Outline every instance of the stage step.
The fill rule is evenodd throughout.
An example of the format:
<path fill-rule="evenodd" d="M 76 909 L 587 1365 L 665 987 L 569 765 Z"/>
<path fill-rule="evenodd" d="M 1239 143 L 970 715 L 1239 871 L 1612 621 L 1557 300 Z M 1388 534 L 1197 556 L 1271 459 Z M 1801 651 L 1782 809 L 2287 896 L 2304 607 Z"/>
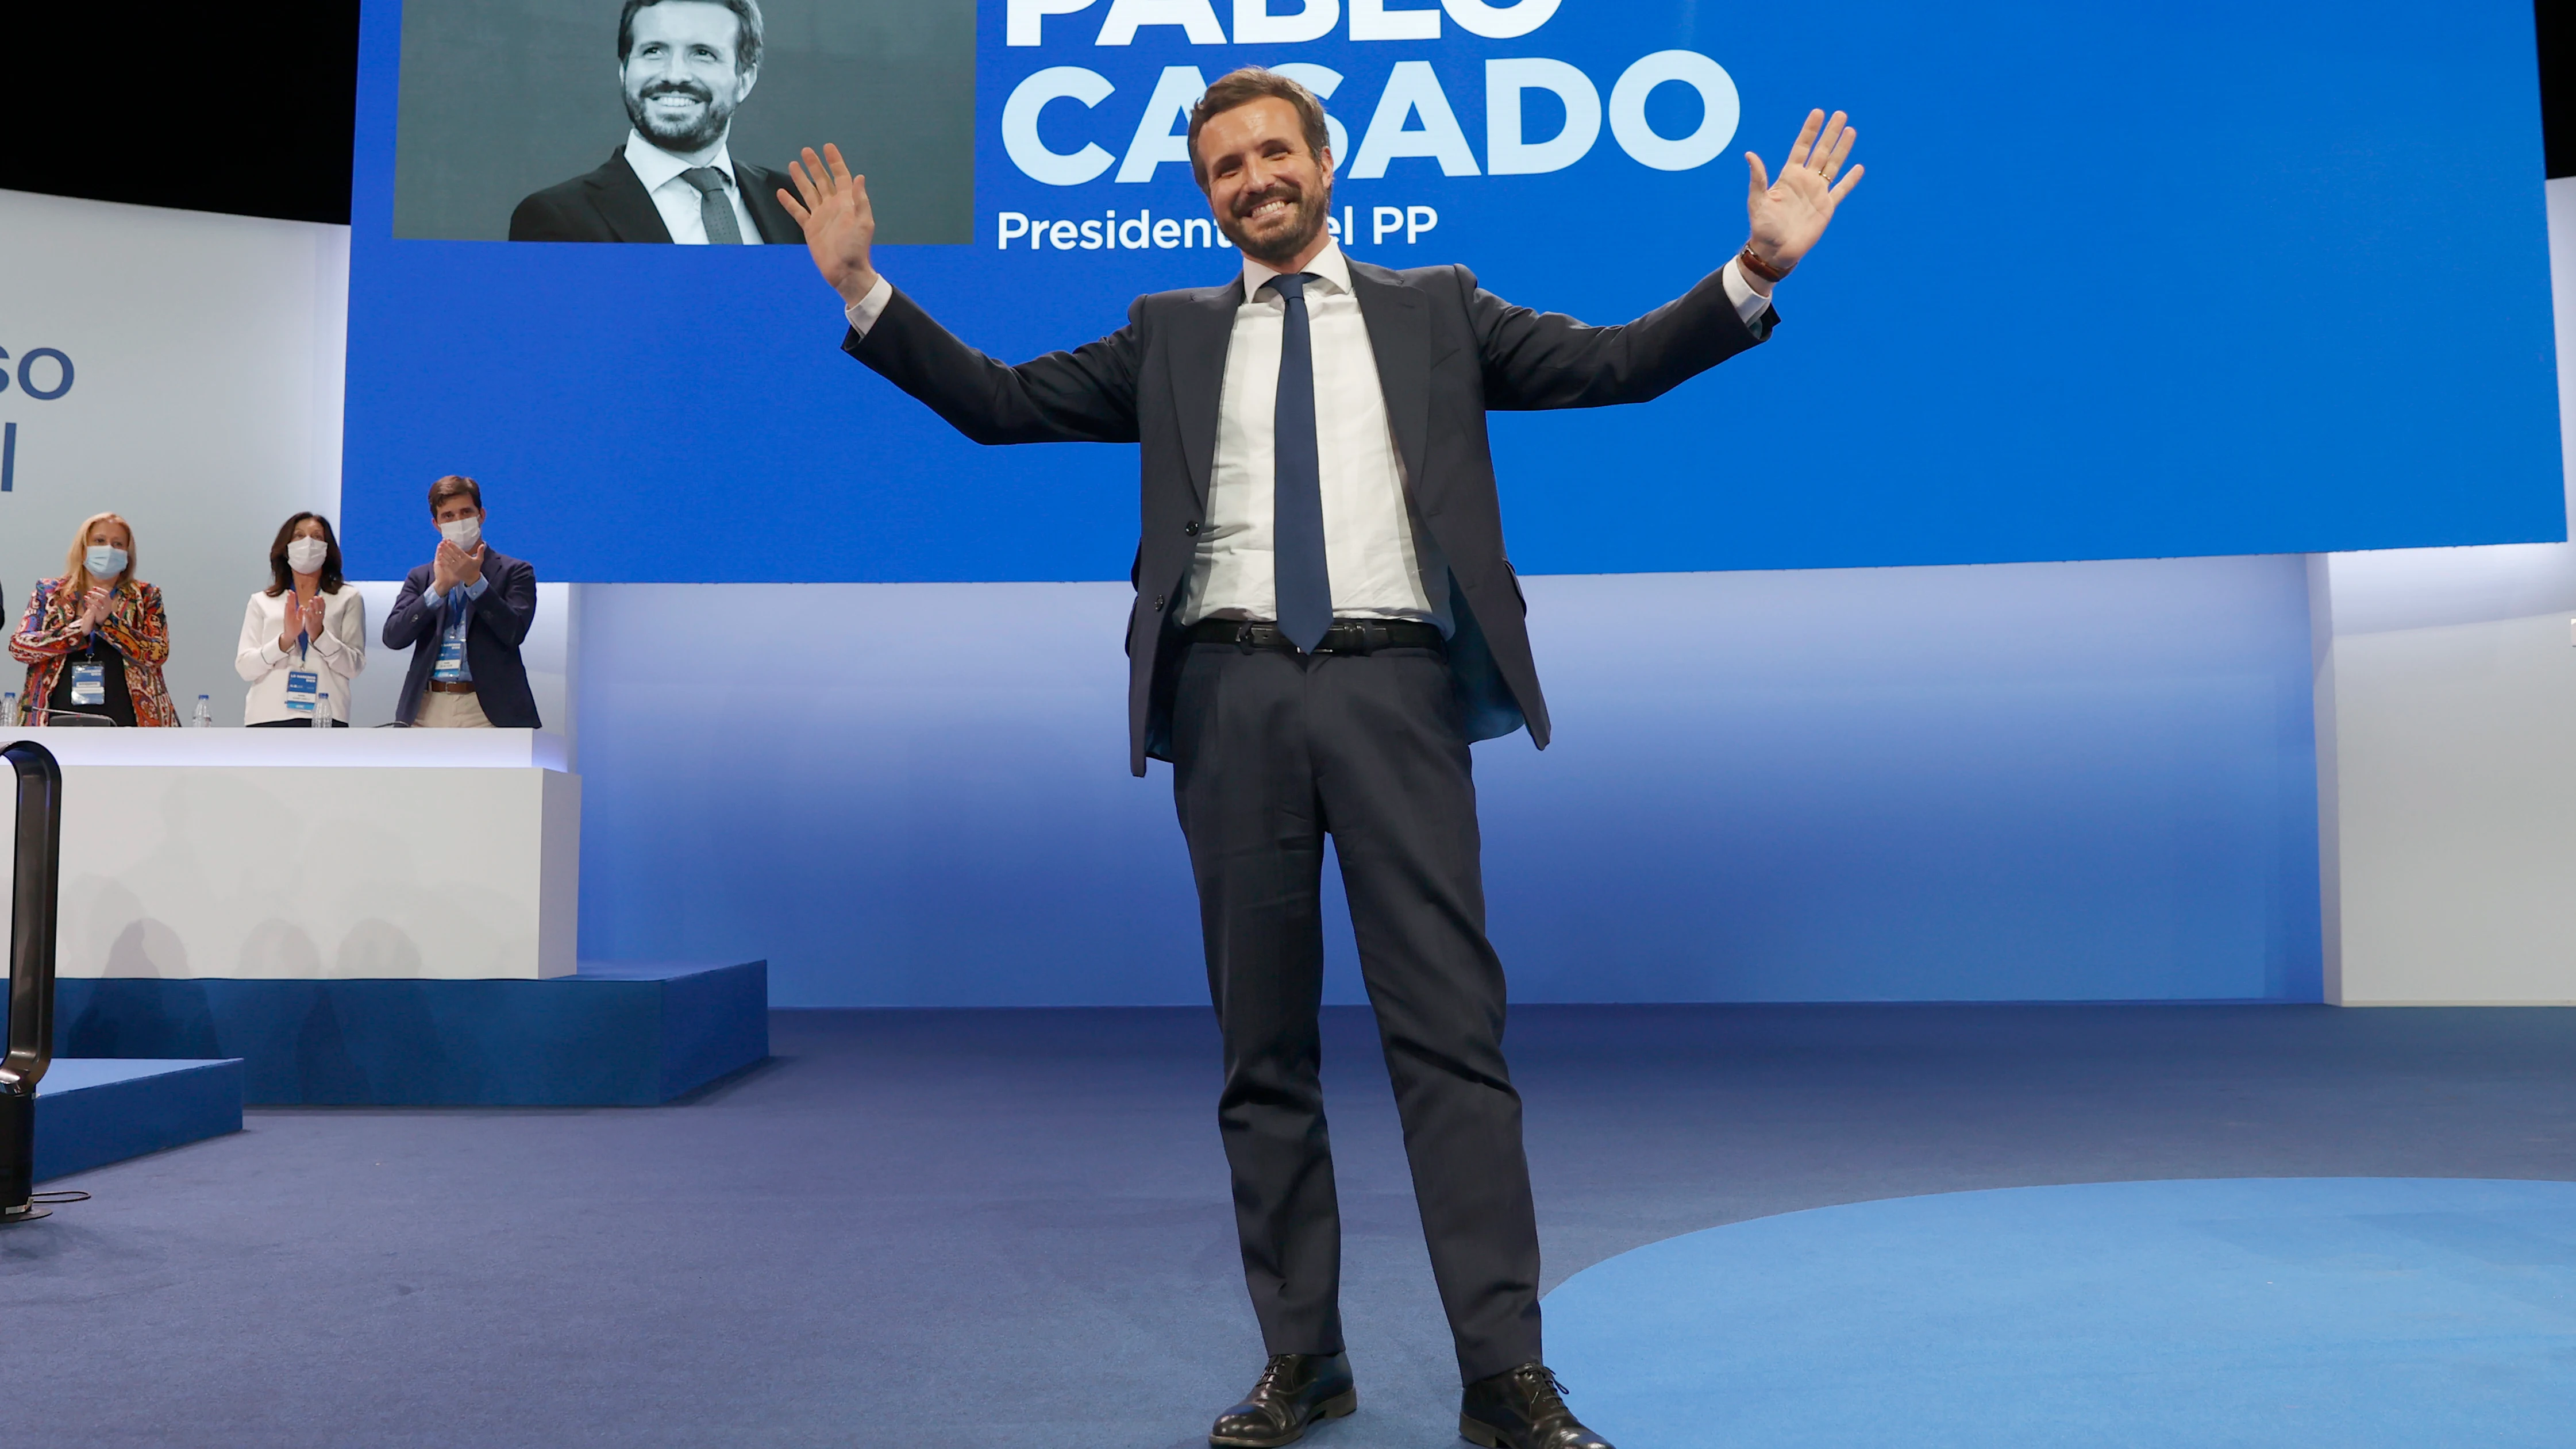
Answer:
<path fill-rule="evenodd" d="M 254 1105 L 600 1106 L 661 1104 L 768 1056 L 766 962 L 731 963 L 585 963 L 575 975 L 545 980 L 63 978 L 57 985 L 57 1052 L 92 1057 L 228 1056 L 242 1059 L 244 1101 Z"/>
<path fill-rule="evenodd" d="M 39 1182 L 189 1143 L 240 1131 L 243 1125 L 244 1065 L 240 1059 L 110 1059 L 57 1057 L 37 1085 L 34 1178 Z"/>

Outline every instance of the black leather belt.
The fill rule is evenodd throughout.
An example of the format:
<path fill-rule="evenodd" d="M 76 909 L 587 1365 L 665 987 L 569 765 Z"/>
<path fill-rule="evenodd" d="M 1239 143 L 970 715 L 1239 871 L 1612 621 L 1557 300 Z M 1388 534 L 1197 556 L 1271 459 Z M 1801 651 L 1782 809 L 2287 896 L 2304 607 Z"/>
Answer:
<path fill-rule="evenodd" d="M 1336 619 L 1314 653 L 1367 654 L 1383 648 L 1425 648 L 1445 651 L 1445 637 L 1435 624 L 1408 620 Z M 1188 630 L 1190 643 L 1231 644 L 1246 650 L 1273 649 L 1295 652 L 1295 647 L 1273 622 L 1209 618 Z"/>

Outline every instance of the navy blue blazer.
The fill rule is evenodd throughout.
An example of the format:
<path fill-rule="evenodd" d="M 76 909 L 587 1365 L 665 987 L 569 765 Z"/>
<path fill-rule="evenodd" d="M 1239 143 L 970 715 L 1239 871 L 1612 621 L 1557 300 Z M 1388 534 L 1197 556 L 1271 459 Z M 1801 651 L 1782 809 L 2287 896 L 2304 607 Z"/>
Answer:
<path fill-rule="evenodd" d="M 1543 748 L 1550 728 L 1528 640 L 1517 576 L 1506 555 L 1485 417 L 1489 411 L 1588 407 L 1648 401 L 1767 338 L 1778 317 L 1769 310 L 1748 326 L 1713 272 L 1683 296 L 1630 323 L 1598 327 L 1504 303 L 1458 265 L 1394 271 L 1351 259 L 1350 273 L 1377 367 L 1409 501 L 1450 562 L 1456 631 L 1448 649 L 1469 739 L 1492 738 L 1525 726 Z M 1131 770 L 1143 776 L 1149 756 L 1168 758 L 1169 706 L 1180 632 L 1169 625 L 1193 560 L 1213 464 L 1222 378 L 1243 284 L 1240 274 L 1227 286 L 1149 294 L 1131 304 L 1128 326 L 1106 338 L 1010 367 L 958 340 L 898 288 L 867 336 L 846 335 L 844 349 L 980 444 L 1094 441 L 1140 444 L 1142 537 L 1131 576 L 1138 593 L 1129 626 Z"/>
<path fill-rule="evenodd" d="M 481 571 L 488 587 L 470 606 L 466 654 L 482 710 L 494 726 L 537 728 L 542 726 L 519 650 L 533 621 L 536 605 L 536 576 L 532 565 L 486 547 Z M 425 607 L 421 601 L 433 578 L 433 565 L 423 564 L 411 570 L 381 633 L 385 647 L 413 651 L 397 712 L 398 722 L 412 724 L 435 667 L 444 610 Z"/>

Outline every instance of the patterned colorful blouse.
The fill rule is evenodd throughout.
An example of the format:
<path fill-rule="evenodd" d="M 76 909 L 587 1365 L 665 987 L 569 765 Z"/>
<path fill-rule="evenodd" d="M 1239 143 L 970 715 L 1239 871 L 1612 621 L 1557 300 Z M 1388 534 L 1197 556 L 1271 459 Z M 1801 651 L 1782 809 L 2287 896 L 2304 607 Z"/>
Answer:
<path fill-rule="evenodd" d="M 170 650 L 160 590 L 148 583 L 130 580 L 119 583 L 110 614 L 95 632 L 123 657 L 125 678 L 139 727 L 177 727 L 181 722 L 164 684 L 162 669 Z M 33 720 L 51 696 L 68 657 L 78 646 L 69 627 L 80 615 L 80 600 L 69 595 L 64 578 L 42 580 L 32 595 L 20 628 L 9 638 L 9 654 L 29 667 L 20 707 L 21 721 Z"/>

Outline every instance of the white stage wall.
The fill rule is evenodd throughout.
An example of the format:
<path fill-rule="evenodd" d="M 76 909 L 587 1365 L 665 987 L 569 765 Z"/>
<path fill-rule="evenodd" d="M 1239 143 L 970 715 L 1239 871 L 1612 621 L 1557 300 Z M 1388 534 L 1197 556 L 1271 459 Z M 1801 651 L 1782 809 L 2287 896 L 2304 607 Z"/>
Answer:
<path fill-rule="evenodd" d="M 2576 617 L 2576 543 L 2320 555 L 2311 565 L 2318 707 L 2325 996 L 2341 1003 L 2576 1003 Z M 2576 328 L 2576 178 L 2548 182 L 2563 451 L 2576 454 Z"/>
<path fill-rule="evenodd" d="M 57 970 L 65 977 L 532 978 L 570 974 L 576 965 L 581 787 L 556 736 L 524 729 L 413 731 L 129 730 L 0 728 L 0 744 L 33 737 L 53 751 L 65 774 Z"/>
<path fill-rule="evenodd" d="M 1581 892 L 1514 842 L 1565 841 L 1621 798 L 1574 737 L 1542 762 L 1515 741 L 1493 772 L 1497 913 L 1521 922 L 1523 982 L 1561 999 L 1808 996 L 2299 996 L 2318 962 L 2315 928 L 2269 902 L 2311 869 L 2321 890 L 2323 995 L 2342 1002 L 2576 1002 L 2576 750 L 2575 545 L 2530 545 L 2313 557 L 2304 600 L 2272 597 L 2266 560 L 1533 582 L 1543 635 L 1580 623 L 1588 590 L 1680 589 L 1706 608 L 1710 648 L 1762 651 L 1787 622 L 1818 637 L 1779 679 L 1712 656 L 1707 698 L 1641 703 L 1581 641 L 1554 641 L 1558 715 L 1603 730 L 1650 727 L 1677 744 L 1638 769 L 1664 800 L 1757 792 L 1782 822 L 1839 820 L 1845 845 L 1866 852 L 1910 827 L 1955 718 L 1912 714 L 1907 680 L 1944 671 L 1959 704 L 2010 711 L 2015 689 L 2065 704 L 2112 672 L 2153 702 L 2168 744 L 2049 778 L 2049 757 L 1960 788 L 1989 807 L 2029 806 L 2025 831 L 2104 827 L 2146 852 L 2138 862 L 2098 861 L 2104 894 L 2055 887 L 2048 913 L 1992 898 L 2020 924 L 1911 908 L 1853 876 L 1847 850 L 1774 857 L 1762 901 L 1829 905 L 1804 925 L 1792 911 L 1717 976 L 1670 981 L 1675 943 L 1709 938 L 1718 903 L 1682 882 L 1706 843 L 1595 832 Z M 854 669 L 700 727 L 668 648 L 726 596 L 674 586 L 579 587 L 545 583 L 528 663 L 549 728 L 570 736 L 585 697 L 612 730 L 587 790 L 596 863 L 584 894 L 617 908 L 586 923 L 594 954 L 661 954 L 702 934 L 743 942 L 778 930 L 779 896 L 708 871 L 702 843 L 746 828 L 741 795 L 668 814 L 674 769 L 798 770 L 786 735 L 840 735 L 794 797 L 866 837 L 828 841 L 845 886 L 800 938 L 772 950 L 787 997 L 804 1004 L 1158 1000 L 1192 993 L 1185 873 L 1156 868 L 1116 901 L 1053 868 L 1018 872 L 1003 910 L 940 911 L 936 929 L 853 912 L 879 846 L 918 871 L 927 841 L 953 853 L 961 878 L 1014 876 L 1013 862 L 1096 860 L 1100 821 L 1027 808 L 1054 793 L 1095 794 L 1089 768 L 1064 774 L 1069 716 L 1026 682 L 1025 658 L 960 702 L 945 696 L 958 659 L 914 657 L 871 633 L 872 611 L 805 617 L 816 649 Z M 113 507 L 136 523 L 143 576 L 163 587 L 172 615 L 174 696 L 211 695 L 219 723 L 241 718 L 231 647 L 277 522 L 300 507 L 338 514 L 346 229 L 0 193 L 0 422 L 17 424 L 9 491 L 0 494 L 0 593 L 13 623 L 34 578 L 56 572 L 77 519 Z M 2213 712 L 2175 679 L 2264 676 L 2276 623 L 2312 638 L 2317 827 L 2310 848 L 2256 822 L 2292 802 L 2272 777 L 2310 753 L 2272 737 L 2297 711 L 2278 701 Z M 840 726 L 880 709 L 962 739 L 1029 731 L 1022 743 L 955 771 Z M 1157 787 L 1125 781 L 1112 752 L 1096 794 L 1156 867 L 1179 855 Z M 2030 619 L 2124 591 L 2140 598 L 2076 655 L 2027 648 Z M 2176 799 L 2236 800 L 2243 822 L 2170 835 L 2124 805 L 2151 778 Z M 2562 355 L 2576 346 L 2576 181 L 2549 186 Z M 1866 741 L 1818 751 L 1828 697 L 1916 757 L 1903 790 L 1867 785 L 1888 761 Z M 958 963 L 1029 954 L 999 923 L 1037 923 L 1056 947 L 1033 980 L 960 980 Z M 1116 693 L 1115 632 L 1032 647 L 1021 629 L 1006 647 L 1080 659 L 1080 689 Z M 1864 645 L 1872 611 L 1887 619 L 1955 616 L 1960 628 L 1876 657 Z M 388 720 L 404 658 L 378 649 L 353 701 L 359 724 Z M 834 770 L 899 780 L 912 806 L 888 819 L 867 794 L 816 798 Z M 973 594 L 958 622 L 1031 619 L 1010 586 L 895 587 Z M 74 384 L 55 399 L 28 395 L 17 368 L 38 347 L 70 357 Z M 1680 748 L 1694 734 L 1814 745 L 1798 763 Z M 1664 885 L 1596 920 L 1575 901 L 1632 877 Z M 2149 930 L 2103 901 L 2160 895 L 2185 930 Z M 1819 974 L 1809 946 L 1849 938 L 1849 971 Z M 1090 916 L 1130 923 L 1146 937 L 1063 931 Z M 371 624 L 380 624 L 396 585 L 366 582 Z M 2040 671 L 2007 687 L 1990 666 L 2005 655 Z M 2105 976 L 2105 940 L 2138 959 Z M 47 359 L 31 365 L 39 391 L 60 386 Z"/>
<path fill-rule="evenodd" d="M 135 527 L 139 576 L 163 589 L 174 651 L 165 676 L 184 717 L 198 693 L 210 694 L 219 723 L 241 723 L 243 690 L 229 666 L 248 594 L 265 583 L 267 548 L 280 522 L 300 508 L 338 514 L 348 260 L 347 227 L 216 215 L 0 191 L 0 340 L 12 374 L 0 397 L 0 423 L 18 424 L 10 490 L 0 494 L 0 592 L 13 630 L 37 578 L 58 575 L 80 519 L 106 509 L 124 514 Z M 15 372 L 27 352 L 55 348 L 73 361 L 72 387 L 52 401 L 29 396 Z M 58 385 L 51 359 L 35 363 L 34 380 L 45 391 Z M 24 670 L 12 667 L 2 688 L 18 688 Z"/>
<path fill-rule="evenodd" d="M 1558 734 L 1543 754 L 1521 733 L 1475 746 L 1490 925 L 1517 1000 L 1560 1002 L 1904 1000 L 2317 1000 L 2316 811 L 2304 560 L 2279 556 L 1932 568 L 1528 577 L 1531 633 Z M 779 1006 L 1074 1006 L 1206 1003 L 1197 916 L 1167 765 L 1128 775 L 1121 627 L 1133 595 L 1120 583 L 583 587 L 584 957 L 761 956 Z M 667 661 L 727 658 L 744 618 L 792 621 L 795 660 L 766 698 L 675 709 Z M 1362 1000 L 1352 939 L 1328 869 L 1326 1000 Z"/>

